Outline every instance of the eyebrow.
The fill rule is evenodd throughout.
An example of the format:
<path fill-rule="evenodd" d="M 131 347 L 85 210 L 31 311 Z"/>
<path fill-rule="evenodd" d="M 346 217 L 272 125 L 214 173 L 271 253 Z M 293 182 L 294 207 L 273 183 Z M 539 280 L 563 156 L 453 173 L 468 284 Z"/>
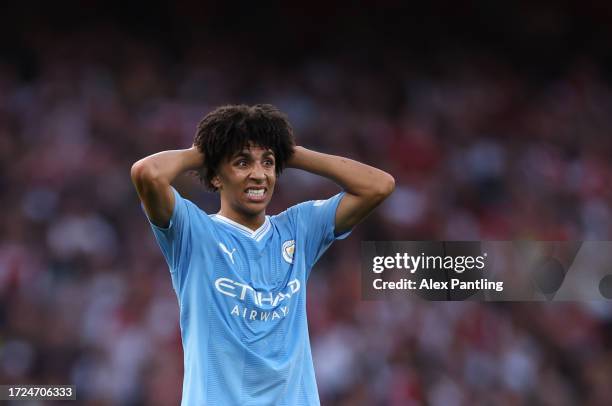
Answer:
<path fill-rule="evenodd" d="M 231 160 L 242 157 L 247 158 L 251 158 L 252 156 L 253 155 L 249 153 L 249 150 L 243 150 L 243 151 L 236 153 L 231 159 L 230 157 Z M 270 150 L 266 150 L 262 155 L 262 157 L 271 157 L 275 158 L 274 153 L 274 152 Z"/>
<path fill-rule="evenodd" d="M 248 153 L 243 151 L 244 152 L 239 152 L 234 154 L 231 158 L 231 159 L 235 159 L 241 157 L 250 157 L 250 153 L 249 155 Z"/>

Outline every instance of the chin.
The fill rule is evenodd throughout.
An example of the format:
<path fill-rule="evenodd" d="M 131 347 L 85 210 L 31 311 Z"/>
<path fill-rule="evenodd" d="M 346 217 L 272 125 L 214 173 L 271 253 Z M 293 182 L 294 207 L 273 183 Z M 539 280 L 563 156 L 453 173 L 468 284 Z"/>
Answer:
<path fill-rule="evenodd" d="M 266 201 L 258 202 L 247 202 L 241 205 L 241 211 L 246 214 L 250 216 L 255 216 L 260 214 L 265 211 L 267 207 L 269 204 L 269 200 L 264 200 Z"/>

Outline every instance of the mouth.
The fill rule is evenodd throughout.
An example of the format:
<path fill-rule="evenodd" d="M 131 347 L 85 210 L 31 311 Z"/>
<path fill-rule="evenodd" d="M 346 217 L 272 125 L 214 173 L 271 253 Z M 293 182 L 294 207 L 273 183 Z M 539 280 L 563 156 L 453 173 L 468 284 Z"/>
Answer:
<path fill-rule="evenodd" d="M 246 189 L 245 190 L 245 194 L 247 198 L 247 200 L 254 202 L 261 202 L 265 200 L 267 193 L 267 189 L 264 187 L 251 187 Z"/>

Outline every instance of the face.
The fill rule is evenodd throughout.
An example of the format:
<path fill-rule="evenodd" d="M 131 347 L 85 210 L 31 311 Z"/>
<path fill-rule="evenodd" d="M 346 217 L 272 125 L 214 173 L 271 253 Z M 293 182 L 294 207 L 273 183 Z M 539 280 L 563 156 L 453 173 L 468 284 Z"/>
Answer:
<path fill-rule="evenodd" d="M 275 158 L 272 150 L 256 146 L 250 145 L 220 164 L 217 175 L 212 179 L 212 184 L 219 190 L 222 202 L 227 208 L 241 215 L 252 216 L 263 214 L 272 197 L 276 180 L 275 163 Z"/>

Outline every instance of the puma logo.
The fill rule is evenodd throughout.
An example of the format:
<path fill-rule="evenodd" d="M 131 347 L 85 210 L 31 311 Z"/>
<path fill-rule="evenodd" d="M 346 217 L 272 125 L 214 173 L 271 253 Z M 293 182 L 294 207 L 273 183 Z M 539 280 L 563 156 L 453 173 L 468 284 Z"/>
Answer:
<path fill-rule="evenodd" d="M 233 253 L 237 250 L 235 248 L 230 252 L 226 246 L 222 243 L 220 241 L 219 245 L 222 251 L 228 255 L 233 265 L 234 264 L 235 264 L 233 257 Z"/>

